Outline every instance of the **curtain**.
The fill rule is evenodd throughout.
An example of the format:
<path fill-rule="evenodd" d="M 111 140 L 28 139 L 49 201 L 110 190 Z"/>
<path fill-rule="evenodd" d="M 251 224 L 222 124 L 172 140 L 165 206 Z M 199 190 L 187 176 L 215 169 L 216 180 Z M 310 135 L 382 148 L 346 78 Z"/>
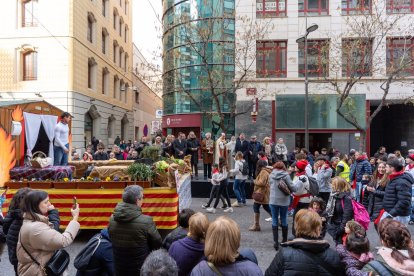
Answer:
<path fill-rule="evenodd" d="M 54 154 L 53 147 L 54 131 L 55 125 L 56 127 L 58 117 L 53 115 L 41 115 L 41 121 L 45 130 L 46 133 L 50 141 L 49 144 L 49 156 L 52 160 L 52 164 L 53 164 Z"/>
<path fill-rule="evenodd" d="M 27 148 L 27 154 L 31 155 L 32 151 L 35 146 L 38 136 L 42 120 L 40 115 L 36 114 L 29 113 L 23 112 L 25 127 L 25 136 Z"/>

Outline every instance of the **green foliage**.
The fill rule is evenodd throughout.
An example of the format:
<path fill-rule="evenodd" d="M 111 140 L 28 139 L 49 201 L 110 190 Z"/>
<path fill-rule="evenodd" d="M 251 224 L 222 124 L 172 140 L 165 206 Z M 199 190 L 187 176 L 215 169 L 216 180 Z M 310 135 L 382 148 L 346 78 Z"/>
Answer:
<path fill-rule="evenodd" d="M 154 174 L 150 166 L 140 163 L 133 163 L 135 164 L 131 164 L 127 169 L 127 172 L 128 174 L 131 178 L 131 180 L 136 181 L 149 181 L 154 175 Z"/>
<path fill-rule="evenodd" d="M 160 154 L 160 147 L 156 146 L 146 146 L 142 151 L 140 155 L 141 158 L 145 158 L 152 159 L 154 162 L 159 160 Z"/>

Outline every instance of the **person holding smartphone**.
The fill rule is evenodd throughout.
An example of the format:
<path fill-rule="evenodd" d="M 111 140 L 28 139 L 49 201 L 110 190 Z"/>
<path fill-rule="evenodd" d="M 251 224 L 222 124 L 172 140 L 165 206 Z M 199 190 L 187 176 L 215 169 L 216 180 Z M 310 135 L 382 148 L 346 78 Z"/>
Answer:
<path fill-rule="evenodd" d="M 56 251 L 70 245 L 74 240 L 80 228 L 78 221 L 79 215 L 79 206 L 76 202 L 75 208 L 71 210 L 72 218 L 65 230 L 65 232 L 61 233 L 54 229 L 53 225 L 47 217 L 49 210 L 54 206 L 50 203 L 48 194 L 44 191 L 38 190 L 33 190 L 28 193 L 24 199 L 22 207 L 24 221 L 20 231 L 16 252 L 18 261 L 18 275 L 24 276 L 27 275 L 43 275 L 43 271 L 41 265 L 44 266 L 50 259 Z M 35 259 L 40 265 L 36 265 Z"/>

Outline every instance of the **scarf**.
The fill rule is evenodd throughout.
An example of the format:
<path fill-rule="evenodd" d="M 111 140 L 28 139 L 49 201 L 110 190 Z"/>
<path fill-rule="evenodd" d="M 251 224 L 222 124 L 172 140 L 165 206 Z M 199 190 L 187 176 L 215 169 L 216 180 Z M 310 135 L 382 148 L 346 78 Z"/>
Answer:
<path fill-rule="evenodd" d="M 408 164 L 408 169 L 411 170 L 414 168 L 414 163 L 410 164 Z"/>
<path fill-rule="evenodd" d="M 302 175 L 305 175 L 306 173 L 305 169 L 304 171 L 300 171 L 296 172 L 296 176 L 298 177 Z"/>
<path fill-rule="evenodd" d="M 379 180 L 383 178 L 384 174 L 377 173 L 377 179 Z"/>
<path fill-rule="evenodd" d="M 402 170 L 398 172 L 395 172 L 389 175 L 389 179 L 392 180 L 395 178 L 404 174 L 404 171 Z"/>
<path fill-rule="evenodd" d="M 329 198 L 325 212 L 326 211 L 328 215 L 328 217 L 332 217 L 334 213 L 336 200 L 339 193 L 335 192 L 337 193 L 332 192 Z"/>
<path fill-rule="evenodd" d="M 265 144 L 265 152 L 266 156 L 270 156 L 271 154 L 271 145 L 269 144 Z"/>
<path fill-rule="evenodd" d="M 211 138 L 209 139 L 205 139 L 206 147 L 206 148 L 210 148 L 210 151 L 213 147 L 214 142 Z"/>

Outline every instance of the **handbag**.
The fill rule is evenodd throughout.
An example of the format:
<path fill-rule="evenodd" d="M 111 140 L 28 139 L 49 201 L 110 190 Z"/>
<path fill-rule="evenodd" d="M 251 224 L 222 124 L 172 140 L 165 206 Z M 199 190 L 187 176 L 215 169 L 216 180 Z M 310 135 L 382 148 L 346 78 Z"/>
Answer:
<path fill-rule="evenodd" d="M 285 181 L 282 179 L 280 179 L 278 183 L 278 188 L 286 195 L 290 195 L 291 193 L 291 192 Z"/>
<path fill-rule="evenodd" d="M 252 196 L 253 200 L 257 201 L 258 202 L 263 202 L 264 198 L 265 195 L 263 193 L 259 192 L 253 192 Z"/>
<path fill-rule="evenodd" d="M 207 263 L 211 270 L 216 274 L 220 276 L 224 276 L 223 275 L 213 263 L 207 261 Z"/>
<path fill-rule="evenodd" d="M 63 249 L 60 249 L 56 251 L 55 252 L 47 263 L 43 266 L 30 254 L 24 246 L 22 242 L 21 235 L 21 231 L 20 234 L 20 242 L 22 247 L 32 260 L 35 263 L 41 268 L 45 276 L 57 276 L 62 275 L 68 266 L 70 261 L 70 257 L 67 251 Z"/>

